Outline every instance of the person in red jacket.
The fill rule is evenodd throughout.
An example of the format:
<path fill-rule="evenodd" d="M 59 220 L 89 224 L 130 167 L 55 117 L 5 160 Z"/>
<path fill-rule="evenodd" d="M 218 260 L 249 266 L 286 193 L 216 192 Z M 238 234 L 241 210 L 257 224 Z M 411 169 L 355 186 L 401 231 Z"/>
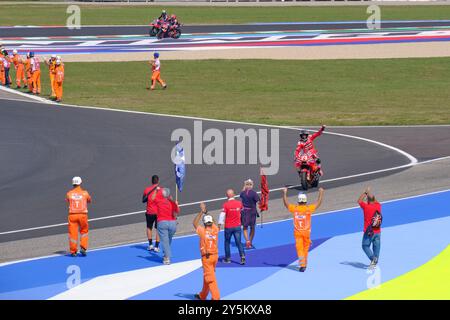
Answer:
<path fill-rule="evenodd" d="M 365 191 L 361 194 L 357 201 L 360 207 L 362 208 L 364 217 L 364 228 L 363 233 L 362 248 L 366 255 L 371 260 L 370 269 L 375 268 L 378 262 L 380 252 L 381 242 L 381 227 L 372 228 L 371 224 L 376 213 L 381 214 L 381 205 L 376 199 L 368 186 Z M 365 197 L 367 201 L 364 201 Z"/>
<path fill-rule="evenodd" d="M 153 244 L 152 237 L 153 225 L 157 231 L 157 212 L 156 197 L 162 197 L 161 190 L 162 190 L 159 184 L 159 178 L 157 175 L 153 175 L 151 180 L 153 184 L 144 190 L 142 202 L 147 204 L 145 218 L 146 216 L 146 227 L 148 242 L 149 242 L 148 251 L 152 251 L 159 252 L 159 244 L 160 242 L 159 235 L 156 231 L 155 247 Z"/>
<path fill-rule="evenodd" d="M 295 159 L 297 159 L 300 154 L 307 154 L 311 159 L 310 164 L 314 172 L 318 172 L 321 176 L 323 173 L 320 166 L 320 158 L 318 157 L 318 153 L 314 145 L 313 141 L 322 134 L 326 127 L 327 126 L 323 125 L 318 131 L 311 135 L 305 130 L 302 130 L 299 135 L 300 139 L 297 144 L 295 151 Z M 297 166 L 298 171 L 301 168 Z M 300 170 L 299 173 L 300 175 Z"/>
<path fill-rule="evenodd" d="M 176 231 L 177 227 L 177 223 L 176 219 L 179 212 L 179 209 L 177 201 L 173 201 L 170 195 L 170 191 L 167 187 L 162 190 L 162 197 L 157 197 L 155 202 L 157 209 L 157 228 L 162 245 L 164 253 L 163 263 L 168 266 L 171 262 L 170 260 L 171 256 L 171 247 L 172 239 Z"/>

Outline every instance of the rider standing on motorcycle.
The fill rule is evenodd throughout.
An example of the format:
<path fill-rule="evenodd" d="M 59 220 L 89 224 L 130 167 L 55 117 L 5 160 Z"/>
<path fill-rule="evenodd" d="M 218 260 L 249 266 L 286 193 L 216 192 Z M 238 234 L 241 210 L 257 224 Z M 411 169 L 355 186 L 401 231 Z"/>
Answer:
<path fill-rule="evenodd" d="M 305 130 L 302 130 L 299 135 L 300 139 L 298 142 L 295 152 L 295 159 L 298 159 L 300 153 L 304 153 L 310 156 L 313 172 L 319 171 L 319 174 L 322 175 L 323 173 L 320 167 L 320 158 L 318 157 L 318 153 L 314 146 L 313 142 L 316 138 L 322 134 L 326 127 L 327 126 L 323 125 L 318 131 L 311 135 Z"/>

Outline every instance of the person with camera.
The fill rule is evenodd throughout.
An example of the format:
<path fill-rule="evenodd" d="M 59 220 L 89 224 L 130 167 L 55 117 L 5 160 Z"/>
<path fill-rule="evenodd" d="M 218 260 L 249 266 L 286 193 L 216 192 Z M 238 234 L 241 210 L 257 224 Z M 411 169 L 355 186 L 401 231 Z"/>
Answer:
<path fill-rule="evenodd" d="M 362 242 L 362 249 L 371 261 L 369 269 L 375 268 L 378 262 L 379 258 L 381 243 L 381 224 L 382 220 L 381 209 L 381 204 L 376 199 L 368 186 L 363 193 L 359 197 L 357 202 L 363 211 L 364 219 L 364 232 Z"/>

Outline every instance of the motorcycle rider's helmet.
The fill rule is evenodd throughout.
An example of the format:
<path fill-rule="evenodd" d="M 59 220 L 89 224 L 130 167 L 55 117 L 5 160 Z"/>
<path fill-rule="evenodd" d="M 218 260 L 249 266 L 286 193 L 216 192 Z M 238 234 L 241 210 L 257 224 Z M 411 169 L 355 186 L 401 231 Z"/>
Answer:
<path fill-rule="evenodd" d="M 307 139 L 309 135 L 309 134 L 306 130 L 302 130 L 299 135 L 301 141 L 305 142 Z"/>
<path fill-rule="evenodd" d="M 172 20 L 176 20 L 177 18 L 175 14 L 172 14 L 171 17 Z"/>

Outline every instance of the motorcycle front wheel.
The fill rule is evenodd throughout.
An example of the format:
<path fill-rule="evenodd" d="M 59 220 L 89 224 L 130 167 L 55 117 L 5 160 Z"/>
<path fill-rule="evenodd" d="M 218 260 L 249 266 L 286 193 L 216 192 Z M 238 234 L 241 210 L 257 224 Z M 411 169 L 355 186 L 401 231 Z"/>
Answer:
<path fill-rule="evenodd" d="M 176 39 L 180 38 L 181 34 L 181 32 L 179 31 L 174 31 L 173 36 L 172 34 L 172 38 Z"/>
<path fill-rule="evenodd" d="M 301 185 L 303 190 L 307 191 L 308 189 L 307 173 L 306 171 L 302 171 L 300 174 Z"/>
<path fill-rule="evenodd" d="M 156 28 L 154 27 L 153 26 L 150 30 L 149 35 L 152 37 L 156 36 L 158 32 Z"/>

